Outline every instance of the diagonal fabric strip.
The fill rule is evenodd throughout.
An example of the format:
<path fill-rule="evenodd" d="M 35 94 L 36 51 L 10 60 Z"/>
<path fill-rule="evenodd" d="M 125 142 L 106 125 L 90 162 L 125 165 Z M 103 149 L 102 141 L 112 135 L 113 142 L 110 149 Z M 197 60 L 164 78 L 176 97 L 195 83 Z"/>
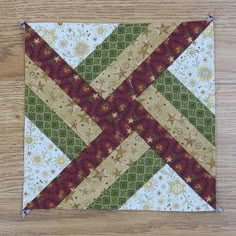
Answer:
<path fill-rule="evenodd" d="M 103 209 L 107 210 L 118 209 L 139 189 L 160 169 L 164 166 L 164 162 L 156 153 L 149 150 L 140 158 L 121 176 L 107 189 L 103 192 L 101 196 L 97 199 L 90 205 L 89 204 L 88 209 Z"/>
<path fill-rule="evenodd" d="M 149 145 L 134 132 L 130 136 L 125 139 L 119 146 L 118 148 L 111 152 L 107 159 L 102 162 L 97 168 L 90 173 L 88 177 L 83 180 L 79 186 L 72 191 L 70 195 L 63 200 L 58 207 L 61 208 L 68 208 L 87 209 L 88 206 L 103 193 L 103 191 L 111 186 L 128 168 L 132 166 L 135 161 L 136 161 L 150 148 Z"/>
<path fill-rule="evenodd" d="M 110 113 L 108 108 L 107 110 L 107 105 L 102 98 L 98 95 L 94 89 L 90 86 L 78 75 L 76 71 L 67 64 L 42 38 L 27 24 L 25 24 L 25 52 L 28 57 L 37 65 L 53 80 L 58 84 L 60 88 L 66 92 L 92 119 L 101 127 L 103 125 L 102 121 L 95 116 L 95 112 L 98 107 L 105 108 L 100 110 L 99 116 L 103 117 Z"/>
<path fill-rule="evenodd" d="M 36 94 L 25 85 L 25 100 L 26 98 L 25 107 L 25 113 L 29 120 L 33 122 L 51 141 L 63 151 L 68 158 L 72 160 L 72 159 L 86 147 L 86 144 L 82 141 L 80 137 L 75 134 L 64 122 L 64 121 L 59 118 L 40 98 L 35 95 Z"/>
<path fill-rule="evenodd" d="M 117 28 L 98 46 L 96 48 L 89 56 L 78 65 L 75 69 L 85 80 L 87 83 L 91 83 L 98 75 L 108 67 L 109 67 L 112 62 L 115 61 L 118 56 L 143 32 L 146 32 L 149 24 L 119 24 Z"/>
<path fill-rule="evenodd" d="M 184 115 L 184 117 L 188 119 L 190 123 L 196 127 L 200 133 L 214 145 L 215 145 L 215 115 L 209 111 L 209 109 L 205 106 L 177 79 L 167 70 L 153 83 L 153 87 L 165 97 L 179 112 Z"/>
<path fill-rule="evenodd" d="M 190 122 L 169 103 L 154 87 L 151 86 L 145 90 L 141 96 L 139 96 L 137 100 L 142 104 L 145 109 L 149 111 L 149 114 L 153 116 L 160 124 L 162 126 L 171 134 L 182 147 L 196 159 L 198 163 L 202 165 L 213 177 L 216 173 L 215 163 L 215 159 L 216 151 L 214 146 L 203 136 L 198 131 Z"/>
<path fill-rule="evenodd" d="M 72 99 L 52 80 L 29 58 L 25 55 L 25 84 L 52 110 L 87 144 L 88 144 L 93 140 L 100 134 L 101 130 L 99 126 L 94 122 L 92 120 Z"/>
<path fill-rule="evenodd" d="M 125 117 L 127 114 L 127 110 L 128 103 L 134 99 L 138 96 L 160 76 L 181 54 L 199 35 L 208 25 L 210 23 L 206 21 L 200 22 L 191 22 L 181 23 L 169 37 L 161 44 L 159 46 L 141 65 L 137 67 L 135 71 L 105 100 L 115 103 L 112 112 L 116 113 L 117 111 L 119 114 L 119 119 L 122 119 L 122 113 Z M 123 104 L 122 111 L 116 102 L 125 101 L 127 104 Z"/>
<path fill-rule="evenodd" d="M 193 30 L 195 33 L 195 37 L 196 35 L 196 34 L 201 32 L 201 27 L 200 29 L 198 25 L 198 28 L 194 22 L 193 24 L 194 28 L 193 26 Z M 180 53 L 182 51 L 180 49 L 176 50 L 179 51 L 176 53 Z M 119 132 L 120 132 L 118 128 L 118 130 L 115 129 L 114 131 L 116 131 L 114 133 L 118 131 Z M 115 141 L 117 139 L 115 134 L 114 137 Z M 198 24 L 202 26 L 203 25 L 205 24 L 201 23 L 203 24 L 200 23 Z M 38 205 L 37 201 L 36 200 L 35 205 Z M 31 206 L 33 209 L 34 207 L 33 203 Z M 184 25 L 183 28 L 186 28 L 186 25 Z M 117 143 L 115 144 L 113 145 L 115 145 L 119 144 Z M 42 201 L 41 199 L 40 204 Z M 139 93 L 141 92 L 140 90 Z M 120 140 L 120 135 L 119 138 Z M 190 24 L 191 26 L 191 23 Z M 32 206 L 33 205 L 33 207 Z"/>
<path fill-rule="evenodd" d="M 176 140 L 172 137 L 166 129 L 162 126 L 137 102 L 135 102 L 137 112 L 135 118 L 129 121 L 132 127 L 154 150 L 158 152 L 159 156 L 173 169 L 174 169 L 179 176 L 200 196 L 209 203 L 208 204 L 214 208 L 216 207 L 215 179 L 215 178 L 208 173 Z"/>
<path fill-rule="evenodd" d="M 105 98 L 112 93 L 135 69 L 169 36 L 176 28 L 178 24 L 171 24 L 167 25 L 159 24 L 150 24 L 147 29 L 120 54 L 107 68 L 94 79 L 90 85 L 104 98 Z M 87 77 L 87 73 L 83 76 Z"/>
<path fill-rule="evenodd" d="M 85 177 L 89 175 L 91 171 L 101 164 L 115 148 L 119 146 L 120 143 L 124 141 L 127 136 L 122 135 L 119 128 L 113 127 L 112 134 L 109 129 L 108 132 L 104 131 L 86 148 L 54 179 L 39 195 L 30 202 L 24 210 L 25 212 L 29 209 L 42 209 L 55 208 L 68 194 L 83 181 Z M 63 187 L 63 194 L 60 193 Z"/>

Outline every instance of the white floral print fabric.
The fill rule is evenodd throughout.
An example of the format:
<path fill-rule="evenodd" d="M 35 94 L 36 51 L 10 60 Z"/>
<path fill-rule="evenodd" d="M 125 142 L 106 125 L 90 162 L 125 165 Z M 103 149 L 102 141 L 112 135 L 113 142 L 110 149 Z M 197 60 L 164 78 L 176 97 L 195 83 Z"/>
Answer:
<path fill-rule="evenodd" d="M 119 25 L 117 24 L 97 24 L 75 23 L 62 23 L 31 23 L 29 25 L 49 44 L 73 69 L 88 56 L 91 52 L 95 50 L 96 46 L 102 43 L 107 36 L 111 34 L 114 29 Z"/>
<path fill-rule="evenodd" d="M 214 209 L 208 204 L 185 183 L 167 163 L 163 168 L 159 171 L 142 187 L 130 198 L 129 198 L 127 202 L 121 206 L 120 210 L 132 209 L 135 210 L 147 210 L 170 211 L 214 211 Z"/>
<path fill-rule="evenodd" d="M 28 203 L 36 196 L 70 163 L 70 161 L 61 150 L 46 137 L 26 116 L 25 118 L 25 129 L 24 136 L 25 134 L 24 143 L 24 163 L 25 175 L 24 180 L 23 205 L 24 207 Z"/>
<path fill-rule="evenodd" d="M 194 42 L 184 51 L 181 55 L 168 69 L 171 73 L 197 97 L 211 112 L 215 114 L 215 79 L 214 56 L 214 42 L 213 21 Z"/>

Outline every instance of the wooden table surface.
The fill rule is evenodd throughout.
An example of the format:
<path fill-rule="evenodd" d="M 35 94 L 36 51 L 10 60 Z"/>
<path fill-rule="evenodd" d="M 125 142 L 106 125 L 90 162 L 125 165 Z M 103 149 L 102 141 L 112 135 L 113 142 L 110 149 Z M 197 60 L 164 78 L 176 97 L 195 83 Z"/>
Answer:
<path fill-rule="evenodd" d="M 234 149 L 236 144 L 236 82 L 235 78 L 236 68 L 236 0 L 215 1 L 209 0 L 196 1 L 178 0 L 166 0 L 162 2 L 154 0 L 127 0 L 121 1 L 101 0 L 66 0 L 62 1 L 30 0 L 0 0 L 0 119 L 0 235 L 127 235 L 198 235 L 236 235 L 236 153 Z M 217 106 L 217 199 L 218 205 L 224 209 L 223 213 L 174 213 L 152 212 L 87 211 L 65 210 L 44 210 L 34 211 L 23 221 L 20 216 L 20 210 L 22 206 L 23 164 L 23 121 L 24 57 L 23 30 L 18 27 L 16 23 L 20 18 L 29 21 L 54 21 L 77 22 L 148 22 L 205 19 L 210 12 L 215 16 L 216 72 L 217 90 L 216 94 Z"/>

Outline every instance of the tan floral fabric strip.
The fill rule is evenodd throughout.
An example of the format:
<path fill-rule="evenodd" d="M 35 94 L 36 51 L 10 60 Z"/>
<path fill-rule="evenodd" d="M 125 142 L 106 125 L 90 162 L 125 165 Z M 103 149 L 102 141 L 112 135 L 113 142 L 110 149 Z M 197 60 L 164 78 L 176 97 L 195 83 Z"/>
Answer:
<path fill-rule="evenodd" d="M 71 194 L 62 201 L 58 207 L 59 208 L 70 208 L 87 209 L 90 204 L 96 199 L 108 188 L 136 161 L 150 148 L 149 146 L 137 133 L 133 132 L 122 144 L 107 157 L 96 169 L 92 171 L 88 177 L 84 179 L 82 183 L 75 189 L 72 190 Z"/>
<path fill-rule="evenodd" d="M 52 80 L 27 56 L 25 56 L 25 82 L 28 87 L 55 112 L 74 132 L 80 136 L 83 141 L 87 144 L 91 143 L 101 132 L 100 127 L 75 103 L 64 91 L 60 89 L 58 85 Z"/>
<path fill-rule="evenodd" d="M 179 23 L 174 23 L 169 25 L 157 24 L 150 24 L 147 29 L 120 54 L 113 63 L 110 64 L 108 68 L 104 71 L 90 84 L 95 90 L 99 92 L 102 97 L 105 98 L 111 94 L 144 60 L 155 50 L 155 48 L 159 46 L 168 36 L 170 34 L 175 30 Z"/>

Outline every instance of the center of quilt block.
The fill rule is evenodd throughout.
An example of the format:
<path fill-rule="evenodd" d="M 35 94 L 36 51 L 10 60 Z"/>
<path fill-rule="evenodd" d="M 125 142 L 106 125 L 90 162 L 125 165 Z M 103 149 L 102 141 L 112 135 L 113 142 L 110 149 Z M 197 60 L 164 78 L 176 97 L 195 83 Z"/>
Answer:
<path fill-rule="evenodd" d="M 88 24 L 66 23 L 25 23 L 25 30 L 25 152 L 25 179 L 24 184 L 23 215 L 33 209 L 65 208 L 90 209 L 99 209 L 185 211 L 213 211 L 216 207 L 215 184 L 215 150 L 214 55 L 213 22 L 204 21 L 168 24 Z"/>

